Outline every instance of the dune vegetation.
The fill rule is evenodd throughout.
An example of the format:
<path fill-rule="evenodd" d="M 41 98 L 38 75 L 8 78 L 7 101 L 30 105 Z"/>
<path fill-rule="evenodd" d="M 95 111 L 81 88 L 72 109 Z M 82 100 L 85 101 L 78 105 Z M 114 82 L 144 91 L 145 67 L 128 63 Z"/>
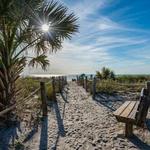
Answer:
<path fill-rule="evenodd" d="M 112 69 L 105 67 L 104 67 L 100 70 L 102 71 L 96 71 L 95 77 L 96 79 L 96 92 L 100 92 L 104 93 L 111 94 L 119 92 L 137 92 L 139 93 L 145 84 L 146 82 L 150 80 L 150 76 L 148 75 L 116 75 L 114 71 Z M 92 79 L 88 74 L 87 87 L 89 92 L 91 91 L 92 87 Z M 86 75 L 87 74 L 81 74 L 79 77 L 79 84 L 82 85 L 83 85 L 83 79 L 85 79 Z"/>

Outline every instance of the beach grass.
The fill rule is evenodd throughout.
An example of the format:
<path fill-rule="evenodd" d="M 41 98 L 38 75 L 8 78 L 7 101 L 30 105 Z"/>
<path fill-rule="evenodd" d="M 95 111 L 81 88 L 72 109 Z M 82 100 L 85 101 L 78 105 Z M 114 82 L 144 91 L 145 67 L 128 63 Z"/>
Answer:
<path fill-rule="evenodd" d="M 137 93 L 141 92 L 141 89 L 144 88 L 147 81 L 150 81 L 150 76 L 148 75 L 123 75 L 119 76 L 116 76 L 115 79 L 100 79 L 96 78 L 96 92 L 101 93 L 111 94 L 119 92 L 123 92 L 126 93 L 130 92 Z M 87 84 L 87 91 L 90 92 L 91 92 L 93 87 L 92 82 L 92 80 L 88 79 Z M 79 85 L 83 86 L 83 81 L 81 78 L 78 83 L 79 83 Z"/>
<path fill-rule="evenodd" d="M 98 81 L 96 85 L 96 90 L 97 92 L 101 92 L 111 94 L 118 92 L 125 92 L 123 93 L 130 92 L 140 92 L 141 90 L 144 86 L 144 82 L 140 83 L 139 82 L 135 83 L 121 83 L 117 81 L 111 80 L 100 80 L 102 81 Z"/>
<path fill-rule="evenodd" d="M 38 78 L 40 77 L 35 78 L 29 77 L 25 77 L 27 78 L 21 78 L 17 81 L 16 85 L 18 88 L 19 89 L 23 89 L 22 96 L 23 97 L 25 98 L 26 97 L 32 93 L 33 92 L 40 87 L 40 81 L 44 81 L 45 83 L 46 93 L 48 100 L 52 100 L 53 98 L 53 90 L 52 83 L 51 79 L 47 78 Z M 59 93 L 59 86 L 58 79 L 55 79 L 55 92 L 58 93 Z M 38 94 L 40 100 L 40 91 Z"/>

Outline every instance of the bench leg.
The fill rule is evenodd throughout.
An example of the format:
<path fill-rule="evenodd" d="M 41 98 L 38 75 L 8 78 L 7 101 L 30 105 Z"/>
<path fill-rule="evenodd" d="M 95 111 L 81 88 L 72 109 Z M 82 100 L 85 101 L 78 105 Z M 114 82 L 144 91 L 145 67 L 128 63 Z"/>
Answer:
<path fill-rule="evenodd" d="M 125 126 L 125 136 L 127 137 L 131 137 L 133 134 L 133 124 L 126 123 Z"/>

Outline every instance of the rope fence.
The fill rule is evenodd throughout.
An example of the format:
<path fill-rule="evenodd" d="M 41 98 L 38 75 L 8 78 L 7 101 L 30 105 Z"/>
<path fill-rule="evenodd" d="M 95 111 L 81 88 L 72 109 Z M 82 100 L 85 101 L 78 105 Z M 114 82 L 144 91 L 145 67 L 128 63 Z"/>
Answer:
<path fill-rule="evenodd" d="M 67 83 L 67 77 L 62 76 L 60 77 L 54 77 L 50 78 L 49 82 L 45 83 L 44 81 L 38 81 L 40 82 L 39 87 L 30 94 L 27 97 L 18 99 L 17 102 L 19 103 L 16 103 L 13 105 L 5 109 L 0 112 L 0 117 L 1 117 L 13 110 L 14 110 L 18 107 L 22 107 L 27 103 L 31 102 L 33 100 L 33 96 L 37 94 L 39 92 L 40 92 L 41 104 L 42 112 L 43 116 L 46 116 L 47 114 L 47 99 L 46 86 L 50 85 L 48 84 L 52 85 L 52 90 L 53 100 L 56 100 L 56 93 L 58 92 L 62 92 L 64 88 Z M 59 90 L 59 91 L 55 89 L 58 88 Z"/>
<path fill-rule="evenodd" d="M 109 86 L 121 88 L 122 86 L 122 88 L 129 87 L 131 88 L 140 87 L 140 88 L 145 86 L 145 83 L 121 83 L 117 81 L 107 80 L 101 80 L 97 78 L 92 76 L 88 77 L 87 76 L 81 77 L 77 76 L 76 79 L 76 81 L 78 85 L 83 87 L 86 91 L 86 92 L 90 92 L 92 95 L 94 99 L 97 91 L 98 86 L 106 85 L 109 84 Z"/>

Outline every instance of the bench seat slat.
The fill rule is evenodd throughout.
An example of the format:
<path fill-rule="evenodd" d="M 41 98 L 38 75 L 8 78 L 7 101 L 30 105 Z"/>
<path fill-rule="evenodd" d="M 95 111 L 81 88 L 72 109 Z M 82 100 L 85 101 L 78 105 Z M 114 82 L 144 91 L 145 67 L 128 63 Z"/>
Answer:
<path fill-rule="evenodd" d="M 140 101 L 136 101 L 136 103 L 132 112 L 132 113 L 129 114 L 131 115 L 127 116 L 132 119 L 135 119 L 136 114 L 138 106 L 139 106 Z"/>
<path fill-rule="evenodd" d="M 119 116 L 126 108 L 131 102 L 132 101 L 127 101 L 119 107 L 114 113 L 115 116 Z"/>
<path fill-rule="evenodd" d="M 146 119 L 146 116 L 148 112 L 148 109 L 150 105 L 150 82 L 147 82 L 147 89 L 143 88 L 141 92 L 140 99 L 140 101 L 127 101 L 118 108 L 114 113 L 115 116 L 118 122 L 122 122 L 125 123 L 125 136 L 128 137 L 132 136 L 133 134 L 133 125 L 139 126 L 140 127 L 144 127 Z"/>
<path fill-rule="evenodd" d="M 129 122 L 134 124 L 135 123 L 136 123 L 135 117 L 139 103 L 139 101 L 127 101 L 117 109 L 114 113 L 115 116 L 118 121 L 121 122 L 128 123 L 126 122 L 130 123 Z"/>
<path fill-rule="evenodd" d="M 120 114 L 121 117 L 130 118 L 128 117 L 132 112 L 133 110 L 134 112 L 134 107 L 136 103 L 136 101 L 130 101 L 132 102 L 128 105 L 129 106 L 125 108 L 127 109 L 123 109 L 125 110 Z"/>

